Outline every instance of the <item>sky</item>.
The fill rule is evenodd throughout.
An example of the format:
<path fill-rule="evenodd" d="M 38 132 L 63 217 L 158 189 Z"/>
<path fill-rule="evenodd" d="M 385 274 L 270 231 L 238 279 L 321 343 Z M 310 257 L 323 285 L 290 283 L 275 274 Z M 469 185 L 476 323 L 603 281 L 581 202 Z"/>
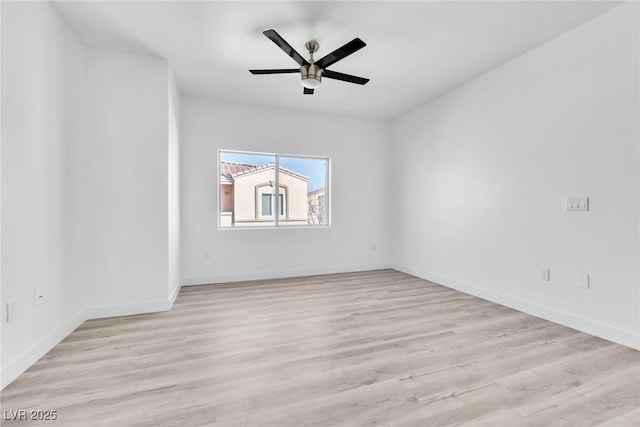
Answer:
<path fill-rule="evenodd" d="M 312 191 L 320 188 L 324 188 L 325 184 L 326 159 L 317 158 L 293 157 L 279 156 L 280 166 L 288 169 L 305 176 L 309 177 L 308 191 Z M 275 163 L 275 156 L 271 155 L 248 154 L 228 152 L 220 152 L 220 160 L 228 162 L 243 163 L 258 165 L 264 165 L 270 163 Z"/>

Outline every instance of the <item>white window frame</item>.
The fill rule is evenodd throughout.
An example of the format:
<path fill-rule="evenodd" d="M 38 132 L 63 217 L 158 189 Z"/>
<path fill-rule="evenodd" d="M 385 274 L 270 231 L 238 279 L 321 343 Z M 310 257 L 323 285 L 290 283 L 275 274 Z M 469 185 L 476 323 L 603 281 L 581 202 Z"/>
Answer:
<path fill-rule="evenodd" d="M 331 160 L 330 156 L 314 155 L 287 154 L 264 152 L 248 151 L 225 149 L 217 149 L 217 183 L 215 193 L 217 197 L 217 227 L 219 231 L 234 230 L 251 230 L 278 229 L 298 229 L 321 228 L 331 228 L 332 221 L 331 208 Z M 280 193 L 279 172 L 278 174 L 280 157 L 323 160 L 326 161 L 325 186 L 326 224 L 297 224 L 289 225 L 280 223 L 279 205 L 271 207 L 279 214 L 273 216 L 275 225 L 265 226 L 244 226 L 240 225 L 226 226 L 221 226 L 221 198 L 219 193 L 221 184 L 220 179 L 221 174 L 220 167 L 222 153 L 228 153 L 271 156 L 274 157 L 275 169 L 274 196 L 271 201 L 277 200 Z M 285 191 L 284 197 L 284 218 L 288 218 L 287 195 Z M 260 217 L 262 212 L 259 211 Z"/>

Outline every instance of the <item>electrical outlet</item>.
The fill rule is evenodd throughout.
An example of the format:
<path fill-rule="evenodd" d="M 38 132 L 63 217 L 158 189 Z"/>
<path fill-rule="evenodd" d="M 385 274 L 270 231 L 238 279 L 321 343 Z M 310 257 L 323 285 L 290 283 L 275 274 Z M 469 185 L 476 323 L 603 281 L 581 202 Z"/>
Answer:
<path fill-rule="evenodd" d="M 211 252 L 209 250 L 205 250 L 204 252 L 203 250 L 203 259 L 211 259 Z"/>
<path fill-rule="evenodd" d="M 41 305 L 44 301 L 44 292 L 42 288 L 37 288 L 39 289 L 34 290 L 34 305 L 37 306 Z"/>
<path fill-rule="evenodd" d="M 578 272 L 580 273 L 577 273 L 577 284 L 578 288 L 585 289 L 590 289 L 590 275 L 587 273 Z"/>
<path fill-rule="evenodd" d="M 6 303 L 6 318 L 7 322 L 14 320 L 14 319 L 16 315 L 16 304 L 14 300 L 8 300 Z"/>
<path fill-rule="evenodd" d="M 540 280 L 545 281 L 550 281 L 550 269 L 546 268 L 542 270 L 541 269 L 541 273 Z"/>

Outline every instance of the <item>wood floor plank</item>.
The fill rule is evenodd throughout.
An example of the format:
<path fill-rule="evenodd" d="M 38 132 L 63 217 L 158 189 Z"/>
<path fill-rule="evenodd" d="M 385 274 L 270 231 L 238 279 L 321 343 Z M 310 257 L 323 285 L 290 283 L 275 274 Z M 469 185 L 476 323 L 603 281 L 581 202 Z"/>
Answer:
<path fill-rule="evenodd" d="M 87 321 L 0 393 L 2 410 L 33 409 L 57 409 L 59 419 L 53 423 L 66 426 L 311 426 L 398 425 L 538 426 L 640 425 L 640 352 L 392 270 L 184 287 L 170 312 Z M 4 420 L 2 425 L 29 425 L 37 422 Z"/>

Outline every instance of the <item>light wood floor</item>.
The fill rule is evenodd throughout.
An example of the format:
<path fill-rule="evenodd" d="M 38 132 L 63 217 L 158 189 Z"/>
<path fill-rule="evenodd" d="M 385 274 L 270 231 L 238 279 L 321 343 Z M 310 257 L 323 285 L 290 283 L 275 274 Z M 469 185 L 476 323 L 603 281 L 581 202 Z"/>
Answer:
<path fill-rule="evenodd" d="M 41 408 L 57 410 L 58 420 L 40 425 L 89 426 L 354 426 L 358 425 L 437 426 L 460 425 L 505 427 L 526 426 L 640 426 L 640 352 L 395 271 L 384 270 L 367 272 L 183 288 L 171 312 L 88 321 L 2 392 L 2 410 Z M 4 422 L 8 425 L 26 425 L 30 422 Z"/>

